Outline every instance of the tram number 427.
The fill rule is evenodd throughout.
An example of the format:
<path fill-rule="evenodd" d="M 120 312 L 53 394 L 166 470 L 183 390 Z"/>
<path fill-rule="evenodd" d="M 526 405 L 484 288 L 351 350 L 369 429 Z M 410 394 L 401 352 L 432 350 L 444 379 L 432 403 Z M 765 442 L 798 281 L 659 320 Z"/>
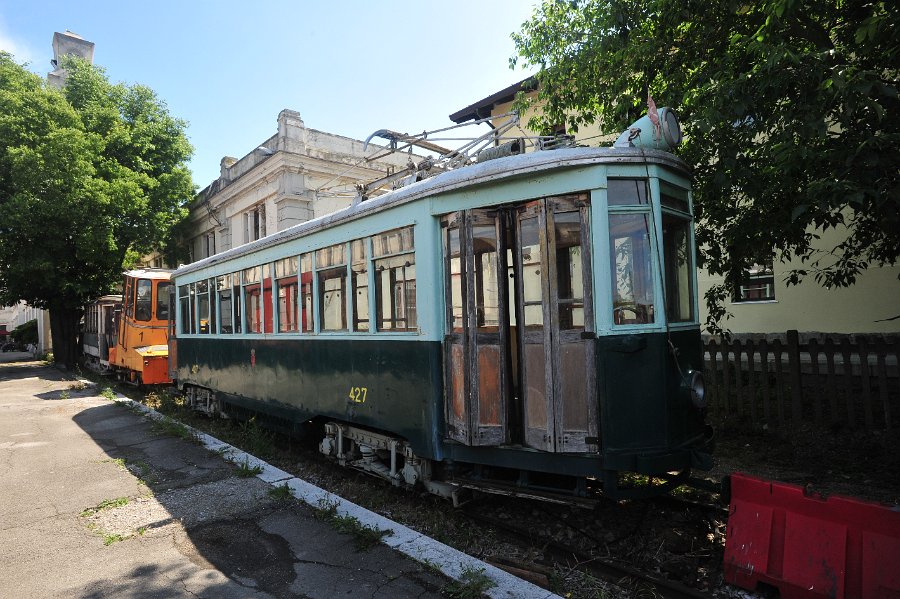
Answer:
<path fill-rule="evenodd" d="M 351 387 L 349 394 L 349 399 L 356 403 L 365 403 L 367 396 L 367 387 Z"/>

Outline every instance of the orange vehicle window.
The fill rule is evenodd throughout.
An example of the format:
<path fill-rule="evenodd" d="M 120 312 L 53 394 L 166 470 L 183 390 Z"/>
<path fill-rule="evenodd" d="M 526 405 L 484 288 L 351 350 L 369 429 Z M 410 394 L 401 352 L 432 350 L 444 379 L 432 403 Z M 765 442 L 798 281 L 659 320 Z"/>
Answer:
<path fill-rule="evenodd" d="M 137 284 L 137 289 L 135 305 L 135 319 L 139 321 L 149 321 L 152 316 L 152 280 L 140 279 Z"/>

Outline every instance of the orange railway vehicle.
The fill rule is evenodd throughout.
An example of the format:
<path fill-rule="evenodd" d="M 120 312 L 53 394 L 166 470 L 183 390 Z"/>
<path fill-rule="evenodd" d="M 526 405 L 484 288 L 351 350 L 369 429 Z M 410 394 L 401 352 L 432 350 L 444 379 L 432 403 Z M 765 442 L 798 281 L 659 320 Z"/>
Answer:
<path fill-rule="evenodd" d="M 133 384 L 155 385 L 171 382 L 168 371 L 168 324 L 172 286 L 170 270 L 149 268 L 124 272 L 122 312 L 118 315 L 116 343 L 110 350 L 110 364 L 114 365 L 119 378 Z"/>

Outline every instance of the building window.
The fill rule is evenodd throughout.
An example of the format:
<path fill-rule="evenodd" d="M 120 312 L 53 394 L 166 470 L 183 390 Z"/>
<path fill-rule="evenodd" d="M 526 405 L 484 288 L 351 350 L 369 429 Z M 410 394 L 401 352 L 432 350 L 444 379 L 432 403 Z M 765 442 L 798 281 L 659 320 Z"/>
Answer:
<path fill-rule="evenodd" d="M 738 289 L 733 301 L 737 303 L 750 302 L 773 301 L 776 299 L 775 294 L 773 265 L 771 262 L 763 265 L 755 264 L 745 273 L 745 277 Z"/>
<path fill-rule="evenodd" d="M 266 236 L 266 217 L 265 204 L 261 203 L 249 211 L 244 214 L 245 242 L 251 242 Z"/>
<path fill-rule="evenodd" d="M 204 247 L 205 257 L 209 257 L 216 254 L 215 232 L 211 231 L 203 235 L 202 243 Z"/>

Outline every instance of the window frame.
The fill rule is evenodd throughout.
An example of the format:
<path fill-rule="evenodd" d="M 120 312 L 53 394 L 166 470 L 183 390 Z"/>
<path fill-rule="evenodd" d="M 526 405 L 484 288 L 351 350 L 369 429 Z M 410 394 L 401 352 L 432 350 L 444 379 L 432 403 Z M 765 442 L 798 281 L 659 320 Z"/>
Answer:
<path fill-rule="evenodd" d="M 778 303 L 775 285 L 774 260 L 765 264 L 755 264 L 745 270 L 741 283 L 737 288 L 731 299 L 731 303 L 740 305 L 751 304 Z M 756 289 L 770 289 L 771 293 L 766 293 L 766 297 L 754 298 L 742 298 L 741 293 L 755 281 L 770 281 L 767 285 L 765 282 L 761 288 L 757 283 Z"/>
<path fill-rule="evenodd" d="M 606 246 L 601 255 L 605 256 L 606 266 L 609 272 L 607 278 L 605 300 L 609 304 L 604 309 L 609 329 L 613 331 L 622 331 L 632 329 L 644 330 L 649 327 L 658 327 L 664 324 L 659 315 L 661 275 L 658 241 L 656 231 L 660 230 L 657 220 L 659 202 L 655 201 L 658 189 L 654 189 L 654 177 L 613 176 L 607 179 L 604 207 L 606 211 L 605 218 L 606 233 L 604 242 Z M 650 275 L 649 280 L 652 318 L 646 322 L 632 322 L 616 323 L 616 275 L 614 263 L 613 232 L 612 219 L 617 216 L 644 216 L 648 234 L 647 265 Z M 647 200 L 642 202 L 640 190 L 637 195 L 638 203 L 611 203 L 609 195 L 609 181 L 643 181 Z"/>

